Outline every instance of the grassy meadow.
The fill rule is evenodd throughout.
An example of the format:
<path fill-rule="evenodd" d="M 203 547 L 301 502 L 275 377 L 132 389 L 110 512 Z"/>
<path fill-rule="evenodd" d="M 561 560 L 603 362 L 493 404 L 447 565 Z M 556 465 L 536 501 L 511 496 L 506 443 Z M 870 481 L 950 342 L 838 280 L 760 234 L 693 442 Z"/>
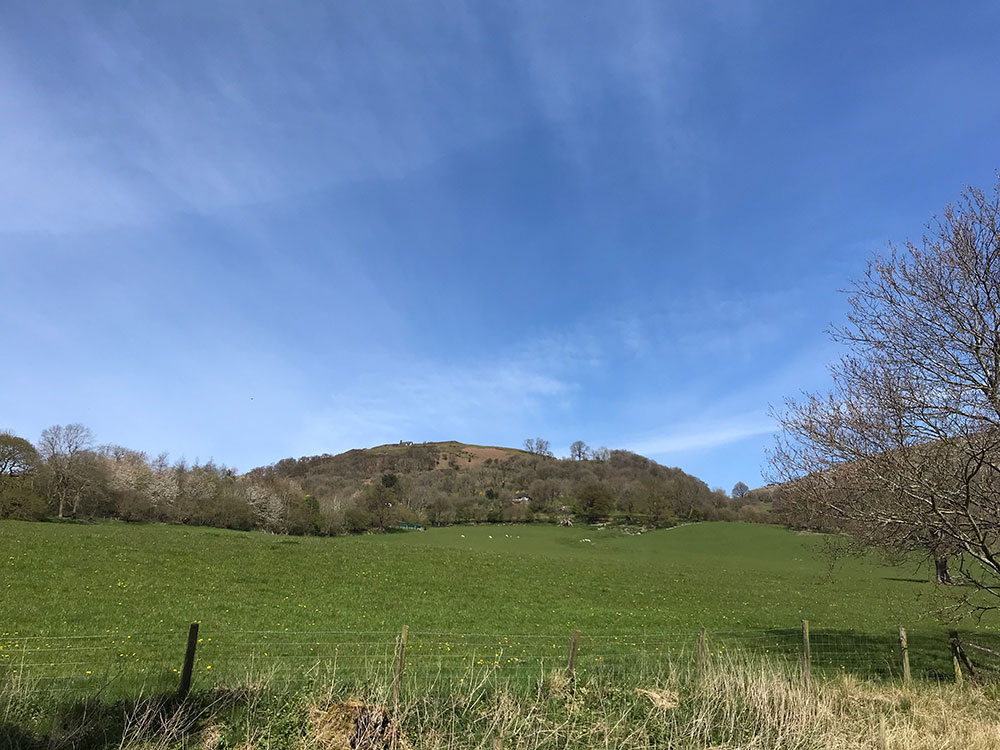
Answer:
<path fill-rule="evenodd" d="M 944 626 L 933 614 L 945 603 L 923 564 L 889 568 L 873 559 L 842 559 L 832 568 L 821 537 L 758 525 L 703 523 L 635 535 L 594 527 L 478 526 L 336 538 L 290 537 L 179 526 L 0 522 L 0 738 L 15 748 L 341 747 L 329 739 L 344 699 L 389 706 L 397 635 L 404 623 L 409 627 L 399 722 L 414 747 L 489 747 L 494 737 L 518 737 L 524 747 L 656 746 L 869 747 L 989 747 L 1000 734 L 993 686 L 955 691 Z M 180 703 L 168 697 L 176 687 L 190 622 L 201 624 L 192 697 Z M 918 692 L 900 691 L 896 626 L 907 625 Z M 805 691 L 799 680 L 800 620 L 811 621 L 815 688 Z M 572 630 L 580 629 L 576 690 L 563 678 Z M 700 680 L 693 673 L 698 631 L 708 629 L 708 664 Z M 977 639 L 986 643 L 993 631 L 988 623 L 975 625 Z"/>
<path fill-rule="evenodd" d="M 170 682 L 180 663 L 189 622 L 200 621 L 199 680 L 217 680 L 253 661 L 302 672 L 319 661 L 335 661 L 341 671 L 391 665 L 395 635 L 405 623 L 410 630 L 408 666 L 459 679 L 468 667 L 495 666 L 528 672 L 565 662 L 571 630 L 581 630 L 579 662 L 583 669 L 633 664 L 636 659 L 693 653 L 698 628 L 707 628 L 713 652 L 746 647 L 791 657 L 798 655 L 800 620 L 810 620 L 816 663 L 847 671 L 894 673 L 897 625 L 908 627 L 915 673 L 941 678 L 949 673 L 945 628 L 934 615 L 945 603 L 923 564 L 889 568 L 872 559 L 843 559 L 834 566 L 821 552 L 823 537 L 758 525 L 703 523 L 633 535 L 609 528 L 540 526 L 477 526 L 338 538 L 291 537 L 180 526 L 1 522 L 2 576 L 0 587 L 0 663 L 25 675 L 43 675 L 53 685 L 83 687 L 110 673 L 133 673 Z"/>
<path fill-rule="evenodd" d="M 405 623 L 415 630 L 505 633 L 568 633 L 571 629 L 604 634 L 797 627 L 803 617 L 818 625 L 875 634 L 903 623 L 915 628 L 935 628 L 932 612 L 941 602 L 924 566 L 885 567 L 872 560 L 843 559 L 834 567 L 819 553 L 823 538 L 760 525 L 704 523 L 632 535 L 589 527 L 480 526 L 337 538 L 292 537 L 179 526 L 107 524 L 90 525 L 5 522 L 0 522 L 3 580 L 0 586 L 0 622 L 5 633 L 19 635 L 73 635 L 179 629 L 198 619 L 206 630 L 397 630 Z"/>

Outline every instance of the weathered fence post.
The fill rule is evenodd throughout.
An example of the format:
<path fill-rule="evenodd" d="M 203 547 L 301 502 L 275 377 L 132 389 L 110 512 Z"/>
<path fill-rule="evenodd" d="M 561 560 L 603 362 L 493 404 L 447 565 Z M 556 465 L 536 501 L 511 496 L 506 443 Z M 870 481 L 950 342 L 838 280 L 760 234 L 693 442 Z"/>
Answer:
<path fill-rule="evenodd" d="M 953 664 L 955 679 L 955 683 L 958 685 L 962 685 L 963 679 L 957 648 L 958 640 L 956 631 L 952 631 L 949 635 L 949 644 L 953 657 Z"/>
<path fill-rule="evenodd" d="M 811 650 L 808 620 L 802 619 L 801 624 L 802 634 L 803 680 L 806 685 L 809 685 L 811 678 Z"/>
<path fill-rule="evenodd" d="M 574 679 L 575 661 L 578 647 L 580 632 L 578 629 L 574 629 L 572 635 L 566 673 L 568 679 L 572 681 Z"/>
<path fill-rule="evenodd" d="M 399 712 L 399 701 L 402 679 L 404 671 L 406 644 L 408 632 L 408 626 L 404 624 L 398 637 L 396 661 L 392 692 L 392 703 L 393 707 L 390 743 L 390 747 L 394 750 L 399 747 L 399 739 L 401 732 Z"/>
<path fill-rule="evenodd" d="M 397 644 L 396 663 L 393 684 L 392 700 L 394 713 L 398 712 L 399 699 L 401 683 L 404 671 L 406 642 L 408 633 L 408 626 L 404 624 L 401 631 Z"/>
<path fill-rule="evenodd" d="M 898 632 L 899 638 L 904 684 L 909 684 L 911 681 L 911 675 L 908 651 L 907 636 L 905 627 L 899 626 Z"/>
<path fill-rule="evenodd" d="M 189 631 L 185 656 L 181 674 L 181 682 L 177 694 L 179 698 L 185 698 L 190 691 L 196 650 L 198 641 L 199 623 L 194 621 L 190 626 Z"/>
<path fill-rule="evenodd" d="M 963 681 L 962 664 L 964 664 L 971 677 L 975 678 L 975 670 L 971 662 L 962 647 L 957 631 L 950 631 L 949 636 L 949 644 L 952 652 L 955 674 L 955 680 L 956 684 L 961 685 Z"/>
<path fill-rule="evenodd" d="M 699 680 L 703 676 L 707 655 L 706 632 L 704 627 L 699 630 L 696 660 L 696 676 Z"/>

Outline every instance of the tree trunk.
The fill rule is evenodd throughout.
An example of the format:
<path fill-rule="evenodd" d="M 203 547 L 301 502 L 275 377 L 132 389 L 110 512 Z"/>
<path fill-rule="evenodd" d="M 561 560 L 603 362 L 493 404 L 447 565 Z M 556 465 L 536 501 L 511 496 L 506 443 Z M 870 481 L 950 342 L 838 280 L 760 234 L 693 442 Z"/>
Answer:
<path fill-rule="evenodd" d="M 59 478 L 55 487 L 55 491 L 58 498 L 58 518 L 63 519 L 67 501 L 66 491 L 61 478 Z"/>
<path fill-rule="evenodd" d="M 955 583 L 950 574 L 948 568 L 948 558 L 945 556 L 941 557 L 935 556 L 935 582 L 942 585 L 952 585 Z"/>

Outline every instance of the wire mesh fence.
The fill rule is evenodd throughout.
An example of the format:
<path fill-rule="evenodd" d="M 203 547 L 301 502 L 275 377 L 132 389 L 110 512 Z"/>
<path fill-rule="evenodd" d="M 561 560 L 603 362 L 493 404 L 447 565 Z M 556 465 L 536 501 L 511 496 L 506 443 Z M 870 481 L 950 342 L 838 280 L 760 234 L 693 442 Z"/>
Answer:
<path fill-rule="evenodd" d="M 410 631 L 404 639 L 395 631 L 215 631 L 203 625 L 193 643 L 192 677 L 196 687 L 241 684 L 255 674 L 288 681 L 322 679 L 405 681 L 410 686 L 424 681 L 455 682 L 478 679 L 487 674 L 512 683 L 532 684 L 558 671 L 579 680 L 698 669 L 736 659 L 755 660 L 799 669 L 821 678 L 837 674 L 896 680 L 904 678 L 904 648 L 900 633 L 863 633 L 821 628 L 791 628 L 619 634 L 567 633 L 496 634 Z M 0 680 L 26 690 L 88 694 L 176 691 L 184 665 L 186 633 L 175 631 L 74 635 L 0 635 Z M 1000 638 L 986 632 L 961 635 L 964 649 L 956 655 L 953 642 L 939 634 L 910 634 L 906 650 L 915 679 L 952 680 L 962 668 L 977 677 L 1000 674 Z"/>
<path fill-rule="evenodd" d="M 153 689 L 175 683 L 182 664 L 178 657 L 178 635 L 172 632 L 122 633 L 121 634 L 0 636 L 0 675 L 20 688 L 48 692 L 87 692 L 117 684 L 133 685 L 138 682 Z"/>

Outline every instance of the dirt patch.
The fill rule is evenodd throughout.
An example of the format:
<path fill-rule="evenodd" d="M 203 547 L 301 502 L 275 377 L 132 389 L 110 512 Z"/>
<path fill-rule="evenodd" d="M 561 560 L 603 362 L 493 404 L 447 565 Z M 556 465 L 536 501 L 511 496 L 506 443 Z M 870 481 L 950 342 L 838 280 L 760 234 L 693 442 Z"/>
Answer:
<path fill-rule="evenodd" d="M 481 463 L 489 458 L 499 461 L 505 460 L 514 454 L 504 449 L 492 447 L 468 446 L 464 451 L 471 455 L 473 460 L 473 464 Z"/>
<path fill-rule="evenodd" d="M 382 750 L 393 746 L 393 735 L 395 731 L 387 711 L 384 707 L 353 701 L 348 701 L 334 704 L 325 709 L 315 708 L 310 709 L 309 716 L 316 745 L 324 750 Z M 399 737 L 395 746 L 401 750 L 409 750 L 409 744 Z"/>
<path fill-rule="evenodd" d="M 480 465 L 490 458 L 496 461 L 503 461 L 515 455 L 515 451 L 498 447 L 467 445 L 443 448 L 438 455 L 436 461 L 436 468 L 441 469 L 449 468 L 451 460 L 460 467 L 471 467 Z"/>

